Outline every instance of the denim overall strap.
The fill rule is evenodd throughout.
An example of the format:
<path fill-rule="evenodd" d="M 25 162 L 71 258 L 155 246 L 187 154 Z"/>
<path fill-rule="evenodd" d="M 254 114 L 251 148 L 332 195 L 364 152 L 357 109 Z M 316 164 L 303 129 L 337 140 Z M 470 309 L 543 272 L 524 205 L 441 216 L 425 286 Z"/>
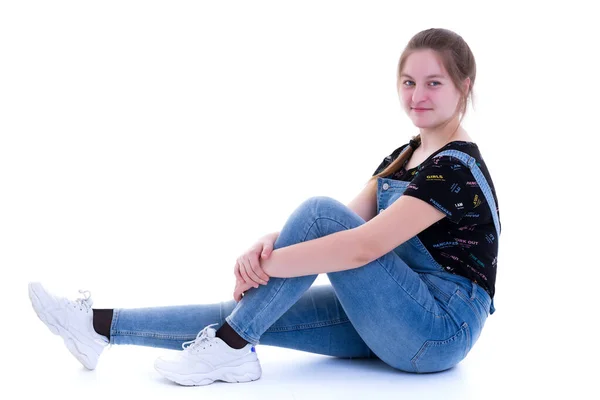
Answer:
<path fill-rule="evenodd" d="M 464 164 L 468 166 L 481 189 L 486 199 L 491 210 L 491 213 L 497 234 L 497 240 L 499 240 L 500 232 L 499 218 L 494 198 L 490 187 L 477 163 L 475 158 L 463 152 L 456 150 L 446 150 L 437 154 L 434 158 L 440 157 L 446 155 L 448 155 L 456 158 Z M 490 310 L 490 314 L 495 313 L 495 307 L 493 299 L 491 299 Z"/>
<path fill-rule="evenodd" d="M 499 241 L 500 232 L 499 217 L 491 188 L 488 183 L 478 165 L 475 158 L 463 152 L 456 150 L 446 150 L 437 154 L 434 158 L 447 155 L 457 158 L 464 164 L 468 166 L 482 191 L 486 199 L 491 210 L 491 214 L 493 219 L 497 234 L 497 238 Z"/>

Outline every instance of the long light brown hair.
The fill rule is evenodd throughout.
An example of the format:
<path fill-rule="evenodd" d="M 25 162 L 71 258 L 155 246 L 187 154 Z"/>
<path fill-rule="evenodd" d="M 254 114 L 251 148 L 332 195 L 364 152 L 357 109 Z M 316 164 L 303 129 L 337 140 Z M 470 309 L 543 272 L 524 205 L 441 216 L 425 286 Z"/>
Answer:
<path fill-rule="evenodd" d="M 451 30 L 439 28 L 431 28 L 420 32 L 412 37 L 401 54 L 398 64 L 397 73 L 397 88 L 400 83 L 400 75 L 407 59 L 413 52 L 420 50 L 432 50 L 436 52 L 455 87 L 460 91 L 461 95 L 457 107 L 456 113 L 446 123 L 450 122 L 456 115 L 460 116 L 459 127 L 466 113 L 469 97 L 473 102 L 473 88 L 476 76 L 476 65 L 474 56 L 468 45 L 462 37 Z M 410 145 L 392 162 L 380 172 L 372 177 L 369 181 L 392 174 L 401 168 L 403 164 L 412 154 L 414 150 Z M 418 147 L 421 142 L 420 134 L 412 137 L 412 142 Z M 470 83 L 466 92 L 462 91 L 463 83 L 466 78 L 470 78 Z"/>

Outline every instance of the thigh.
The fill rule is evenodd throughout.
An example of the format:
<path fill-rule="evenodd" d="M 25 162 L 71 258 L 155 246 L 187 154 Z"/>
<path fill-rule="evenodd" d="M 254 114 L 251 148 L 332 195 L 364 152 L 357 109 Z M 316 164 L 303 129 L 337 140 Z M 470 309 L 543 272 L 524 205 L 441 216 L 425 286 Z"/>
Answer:
<path fill-rule="evenodd" d="M 404 371 L 417 372 L 413 361 L 425 344 L 434 341 L 444 341 L 456 335 L 463 328 L 449 314 L 443 301 L 436 299 L 416 272 L 412 271 L 397 254 L 391 252 L 364 266 L 351 270 L 328 273 L 329 279 L 340 302 L 354 327 L 370 349 L 382 360 L 391 366 Z M 458 353 L 448 362 L 453 365 L 465 356 L 466 352 L 465 342 L 461 341 L 452 350 Z"/>
<path fill-rule="evenodd" d="M 452 346 L 445 346 L 446 341 L 464 331 L 463 324 L 448 313 L 448 299 L 441 299 L 433 295 L 428 286 L 414 270 L 393 250 L 377 259 L 360 267 L 348 270 L 328 273 L 328 277 L 338 299 L 353 326 L 369 348 L 383 361 L 396 368 L 408 371 L 418 370 L 413 361 L 425 346 L 432 346 L 435 341 L 436 350 L 446 350 L 444 365 L 451 365 L 464 357 L 468 340 L 452 340 Z M 311 202 L 312 218 L 305 218 L 311 223 L 308 238 L 322 237 L 343 230 L 352 229 L 366 222 L 346 206 L 334 199 L 320 197 Z M 434 350 L 427 353 L 435 357 Z"/>

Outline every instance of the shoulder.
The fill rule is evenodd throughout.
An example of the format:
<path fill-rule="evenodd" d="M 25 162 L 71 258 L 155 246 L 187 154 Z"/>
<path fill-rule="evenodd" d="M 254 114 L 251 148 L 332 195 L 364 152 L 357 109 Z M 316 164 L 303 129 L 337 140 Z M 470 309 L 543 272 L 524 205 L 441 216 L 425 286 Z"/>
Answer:
<path fill-rule="evenodd" d="M 478 145 L 474 142 L 462 141 L 454 141 L 449 143 L 445 146 L 439 149 L 435 154 L 439 154 L 445 151 L 450 150 L 458 151 L 469 155 L 478 158 L 482 157 L 481 156 Z"/>
<path fill-rule="evenodd" d="M 453 166 L 457 169 L 465 165 L 460 161 L 464 161 L 464 155 L 474 158 L 476 163 L 480 166 L 483 161 L 479 148 L 475 142 L 456 141 L 449 143 L 432 154 L 426 161 L 422 163 L 422 169 L 432 167 L 434 168 L 442 166 Z"/>
<path fill-rule="evenodd" d="M 422 180 L 433 180 L 439 182 L 454 182 L 459 181 L 470 182 L 474 180 L 474 176 L 468 163 L 472 157 L 480 167 L 482 163 L 481 155 L 476 144 L 472 142 L 451 142 L 434 153 L 425 161 L 419 166 L 415 174 L 415 179 Z"/>

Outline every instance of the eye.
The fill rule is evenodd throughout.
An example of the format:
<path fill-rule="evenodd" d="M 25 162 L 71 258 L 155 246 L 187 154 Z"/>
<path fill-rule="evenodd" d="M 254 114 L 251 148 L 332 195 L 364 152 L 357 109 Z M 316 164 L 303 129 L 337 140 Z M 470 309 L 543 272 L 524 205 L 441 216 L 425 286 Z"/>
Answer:
<path fill-rule="evenodd" d="M 414 83 L 413 81 L 407 80 L 403 82 L 405 86 L 410 86 L 406 84 L 409 83 Z M 442 84 L 438 81 L 434 81 L 430 82 L 433 83 L 438 84 L 434 86 L 437 86 Z"/>

